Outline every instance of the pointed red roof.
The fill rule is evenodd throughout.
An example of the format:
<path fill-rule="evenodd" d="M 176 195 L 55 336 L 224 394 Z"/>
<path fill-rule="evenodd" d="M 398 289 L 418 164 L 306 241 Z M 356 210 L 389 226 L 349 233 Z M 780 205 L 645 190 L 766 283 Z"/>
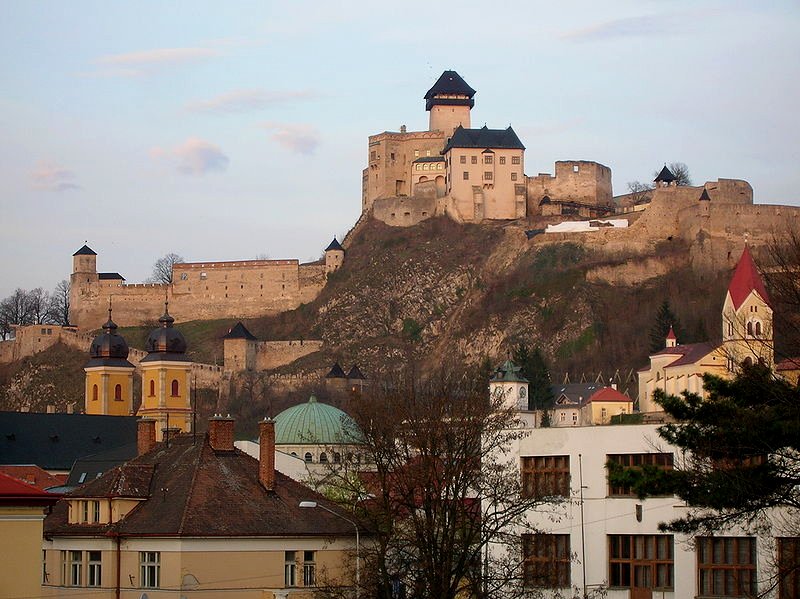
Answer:
<path fill-rule="evenodd" d="M 675 340 L 677 339 L 673 329 L 672 324 L 666 337 L 667 340 Z"/>
<path fill-rule="evenodd" d="M 770 304 L 770 300 L 763 282 L 754 262 L 747 245 L 745 245 L 742 255 L 738 262 L 728 290 L 734 305 L 734 309 L 738 310 L 749 294 L 754 290 L 768 306 Z"/>
<path fill-rule="evenodd" d="M 41 490 L 20 480 L 2 473 L 0 473 L 0 504 L 5 505 L 50 505 L 55 503 L 61 496 L 57 494 L 52 494 Z"/>

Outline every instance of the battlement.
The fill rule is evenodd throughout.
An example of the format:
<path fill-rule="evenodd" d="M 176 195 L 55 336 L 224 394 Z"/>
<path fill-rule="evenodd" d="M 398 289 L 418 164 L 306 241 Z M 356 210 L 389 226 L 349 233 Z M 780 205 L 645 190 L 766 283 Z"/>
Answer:
<path fill-rule="evenodd" d="M 186 263 L 178 263 L 173 266 L 173 272 L 182 270 L 201 269 L 226 268 L 248 268 L 259 267 L 282 266 L 295 266 L 299 265 L 299 260 L 295 259 L 290 259 L 286 260 L 255 260 L 233 261 L 200 262 Z"/>

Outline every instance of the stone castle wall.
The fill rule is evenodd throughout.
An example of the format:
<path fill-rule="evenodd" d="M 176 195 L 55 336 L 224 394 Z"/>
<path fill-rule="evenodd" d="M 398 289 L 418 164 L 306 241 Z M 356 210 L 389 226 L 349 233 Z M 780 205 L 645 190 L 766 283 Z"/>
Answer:
<path fill-rule="evenodd" d="M 71 323 L 85 330 L 96 329 L 105 321 L 109 298 L 113 305 L 115 322 L 121 326 L 134 326 L 155 323 L 163 311 L 164 300 L 169 300 L 171 314 L 181 321 L 227 318 L 252 318 L 293 309 L 314 299 L 324 287 L 326 276 L 324 264 L 301 264 L 296 260 L 252 260 L 252 261 L 206 262 L 176 264 L 173 269 L 174 282 L 170 285 L 156 284 L 125 284 L 122 279 L 100 280 L 96 273 L 72 273 L 70 317 Z"/>
<path fill-rule="evenodd" d="M 235 339 L 225 339 L 223 343 L 224 371 L 237 372 L 248 370 L 263 371 L 272 369 L 289 364 L 300 358 L 321 350 L 323 346 L 323 342 L 319 340 L 260 341 L 259 341 L 239 338 Z"/>
<path fill-rule="evenodd" d="M 552 201 L 567 201 L 596 206 L 612 205 L 613 200 L 610 168 L 593 161 L 556 161 L 555 166 L 555 175 L 542 174 L 532 177 L 527 177 L 526 183 L 530 209 L 535 213 L 541 199 L 546 195 Z"/>

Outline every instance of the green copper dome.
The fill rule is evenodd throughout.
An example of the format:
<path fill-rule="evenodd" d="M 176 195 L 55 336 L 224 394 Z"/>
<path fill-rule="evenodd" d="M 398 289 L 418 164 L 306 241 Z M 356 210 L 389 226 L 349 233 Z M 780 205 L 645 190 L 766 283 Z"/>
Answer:
<path fill-rule="evenodd" d="M 318 402 L 315 397 L 311 396 L 308 402 L 288 408 L 275 417 L 275 443 L 281 445 L 326 444 L 350 444 L 359 443 L 361 439 L 361 434 L 352 418 L 342 411 L 330 405 Z"/>

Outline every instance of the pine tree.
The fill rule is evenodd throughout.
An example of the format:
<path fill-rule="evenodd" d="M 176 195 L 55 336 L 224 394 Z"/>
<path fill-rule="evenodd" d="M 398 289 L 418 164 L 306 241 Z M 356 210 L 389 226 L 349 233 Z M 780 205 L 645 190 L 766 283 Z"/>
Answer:
<path fill-rule="evenodd" d="M 548 366 L 539 346 L 535 347 L 531 350 L 526 343 L 521 342 L 514 349 L 512 356 L 513 361 L 521 368 L 521 374 L 529 381 L 529 410 L 542 409 L 551 405 L 553 398 L 551 388 L 551 380 Z"/>
<path fill-rule="evenodd" d="M 669 302 L 666 298 L 659 308 L 656 315 L 656 319 L 650 330 L 649 336 L 650 340 L 649 350 L 651 354 L 659 351 L 665 348 L 665 341 L 671 326 L 679 340 L 683 340 L 683 331 L 680 323 L 677 317 L 672 310 Z"/>

